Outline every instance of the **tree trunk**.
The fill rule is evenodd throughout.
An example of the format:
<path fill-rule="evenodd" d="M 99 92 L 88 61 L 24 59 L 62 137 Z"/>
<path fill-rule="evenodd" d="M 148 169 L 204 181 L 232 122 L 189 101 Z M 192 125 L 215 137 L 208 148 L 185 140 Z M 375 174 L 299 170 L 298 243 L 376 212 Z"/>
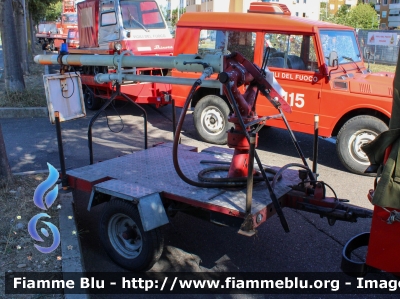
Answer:
<path fill-rule="evenodd" d="M 17 43 L 17 36 L 14 21 L 12 4 L 12 0 L 2 0 L 3 7 L 0 13 L 1 15 L 0 21 L 1 19 L 0 27 L 2 31 L 2 42 L 4 62 L 5 87 L 6 91 L 10 92 L 23 91 L 25 88 L 25 84 L 22 70 L 21 65 L 19 61 L 18 48 L 16 47 Z"/>
<path fill-rule="evenodd" d="M 0 186 L 1 186 L 8 182 L 12 179 L 12 175 L 11 170 L 9 165 L 3 136 L 2 132 L 1 123 L 0 126 Z"/>
<path fill-rule="evenodd" d="M 6 80 L 4 79 L 7 75 L 7 69 L 5 67 L 5 62 L 6 64 L 5 60 L 6 60 L 4 57 L 4 38 L 3 31 L 5 31 L 1 29 L 0 35 L 1 37 L 2 42 L 3 56 L 3 75 L 1 79 L 2 83 L 3 82 Z"/>
<path fill-rule="evenodd" d="M 29 62 L 33 62 L 33 55 L 35 54 L 35 50 L 36 40 L 34 29 L 32 16 L 29 10 L 29 5 L 26 5 L 26 12 L 27 16 L 26 16 L 28 24 L 28 39 L 30 39 L 30 48 L 31 54 L 29 57 Z"/>
<path fill-rule="evenodd" d="M 15 27 L 17 34 L 18 47 L 20 55 L 20 60 L 22 68 L 24 74 L 29 74 L 28 54 L 27 41 L 27 35 L 25 17 L 24 11 L 24 7 L 22 2 L 23 0 L 13 1 L 13 6 L 15 23 Z"/>

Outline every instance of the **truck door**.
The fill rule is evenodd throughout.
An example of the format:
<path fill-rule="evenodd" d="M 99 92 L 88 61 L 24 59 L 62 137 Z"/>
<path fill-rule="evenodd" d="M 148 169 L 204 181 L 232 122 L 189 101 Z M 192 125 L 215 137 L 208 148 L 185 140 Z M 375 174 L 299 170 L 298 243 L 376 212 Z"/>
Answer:
<path fill-rule="evenodd" d="M 100 3 L 100 12 L 99 21 L 100 25 L 99 32 L 99 46 L 106 44 L 108 48 L 108 42 L 120 39 L 120 27 L 121 29 L 120 21 L 118 16 L 120 15 L 119 10 L 119 6 L 115 2 L 117 1 L 109 0 L 101 0 Z"/>
<path fill-rule="evenodd" d="M 286 115 L 293 129 L 313 133 L 314 115 L 319 113 L 322 82 L 324 77 L 320 72 L 316 55 L 315 43 L 312 35 L 266 33 L 264 36 L 264 52 L 269 50 L 269 56 L 267 65 L 270 70 L 274 72 L 275 78 L 286 92 L 285 98 L 291 107 L 293 112 Z M 260 116 L 276 114 L 276 109 L 264 98 L 260 97 L 257 102 L 257 112 Z M 283 121 L 279 120 L 271 121 L 270 125 L 280 127 L 284 127 Z"/>

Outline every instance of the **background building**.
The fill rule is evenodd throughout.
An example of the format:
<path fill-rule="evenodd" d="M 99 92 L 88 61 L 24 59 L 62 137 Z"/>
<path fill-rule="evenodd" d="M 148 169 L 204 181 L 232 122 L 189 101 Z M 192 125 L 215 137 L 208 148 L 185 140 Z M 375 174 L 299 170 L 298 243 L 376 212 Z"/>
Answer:
<path fill-rule="evenodd" d="M 327 3 L 326 8 L 326 13 L 329 17 L 329 15 L 333 15 L 338 11 L 341 6 L 345 5 L 349 8 L 356 6 L 358 2 L 358 0 L 323 0 L 320 2 L 325 2 Z M 366 2 L 364 3 L 369 3 L 370 0 L 363 0 Z"/>
<path fill-rule="evenodd" d="M 380 28 L 383 29 L 395 29 L 400 26 L 400 0 L 377 0 L 377 2 L 375 6 L 375 9 L 380 16 Z"/>

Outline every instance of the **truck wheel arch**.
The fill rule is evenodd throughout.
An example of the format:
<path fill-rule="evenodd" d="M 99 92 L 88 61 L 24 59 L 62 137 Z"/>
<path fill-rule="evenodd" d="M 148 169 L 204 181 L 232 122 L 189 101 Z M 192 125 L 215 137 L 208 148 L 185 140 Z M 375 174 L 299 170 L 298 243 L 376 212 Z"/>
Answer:
<path fill-rule="evenodd" d="M 344 125 L 344 124 L 352 118 L 361 115 L 366 115 L 375 117 L 379 119 L 384 122 L 388 127 L 390 119 L 386 114 L 385 114 L 379 111 L 372 109 L 368 108 L 365 108 L 361 109 L 356 109 L 349 111 L 340 117 L 340 118 L 335 124 L 331 134 L 331 137 L 336 137 L 338 134 L 340 130 Z"/>
<path fill-rule="evenodd" d="M 216 95 L 220 97 L 226 101 L 228 104 L 228 101 L 224 95 L 221 96 L 220 94 L 220 90 L 219 89 L 209 88 L 201 87 L 203 88 L 199 88 L 194 95 L 192 100 L 191 103 L 191 107 L 194 108 L 200 100 L 204 97 L 208 95 Z"/>

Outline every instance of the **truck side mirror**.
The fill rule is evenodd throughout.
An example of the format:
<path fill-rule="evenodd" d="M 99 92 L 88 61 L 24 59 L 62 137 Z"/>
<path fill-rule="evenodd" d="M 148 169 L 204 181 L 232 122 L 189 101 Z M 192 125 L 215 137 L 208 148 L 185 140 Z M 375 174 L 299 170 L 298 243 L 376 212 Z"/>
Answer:
<path fill-rule="evenodd" d="M 338 64 L 338 55 L 336 51 L 331 51 L 329 55 L 328 62 L 330 67 L 334 67 L 336 63 L 337 66 Z"/>
<path fill-rule="evenodd" d="M 327 64 L 323 64 L 322 67 L 322 73 L 324 76 L 328 76 L 329 75 L 329 71 L 328 66 Z"/>

